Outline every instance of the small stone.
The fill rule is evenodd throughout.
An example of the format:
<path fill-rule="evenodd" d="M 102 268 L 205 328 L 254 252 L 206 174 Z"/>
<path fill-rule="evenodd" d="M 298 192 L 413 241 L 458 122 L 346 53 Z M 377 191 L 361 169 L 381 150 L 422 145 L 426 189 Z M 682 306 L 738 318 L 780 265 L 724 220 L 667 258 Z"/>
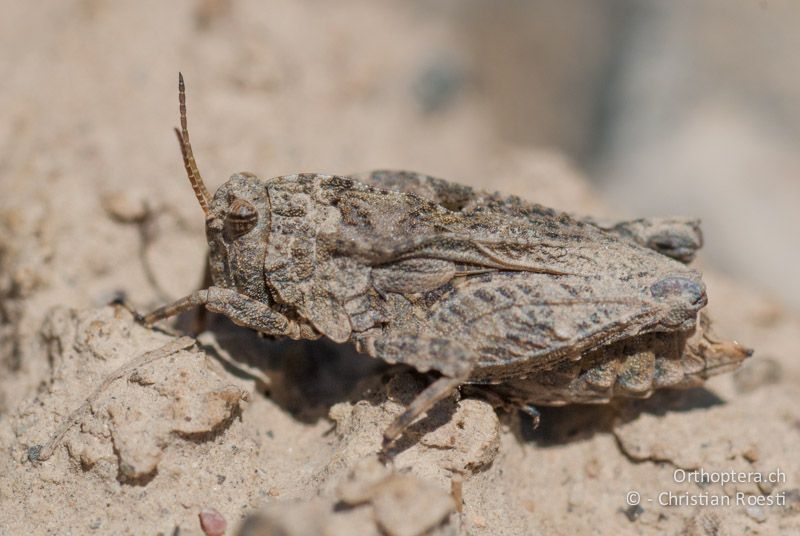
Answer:
<path fill-rule="evenodd" d="M 204 508 L 199 514 L 199 519 L 202 530 L 208 536 L 223 536 L 227 528 L 227 522 L 223 516 L 215 508 Z"/>
<path fill-rule="evenodd" d="M 638 505 L 632 505 L 627 508 L 624 512 L 629 521 L 633 522 L 640 518 L 644 511 L 643 507 L 637 504 Z"/>
<path fill-rule="evenodd" d="M 776 484 L 765 479 L 757 483 L 758 488 L 763 494 L 768 496 L 775 490 Z"/>
<path fill-rule="evenodd" d="M 762 523 L 766 521 L 767 517 L 764 511 L 761 507 L 753 505 L 746 508 L 746 514 L 752 519 L 759 523 Z"/>
<path fill-rule="evenodd" d="M 463 481 L 462 476 L 458 475 L 451 478 L 451 495 L 453 498 L 456 510 L 459 513 L 463 513 Z"/>
<path fill-rule="evenodd" d="M 784 492 L 785 502 L 785 506 L 778 511 L 783 514 L 794 515 L 800 513 L 800 488 L 794 488 Z"/>
<path fill-rule="evenodd" d="M 277 497 L 281 495 L 280 490 L 275 487 L 271 487 L 268 491 L 268 495 L 272 497 Z"/>
<path fill-rule="evenodd" d="M 415 536 L 426 533 L 443 522 L 455 508 L 452 497 L 448 493 L 429 483 L 407 474 L 392 474 L 373 489 L 372 503 L 376 520 L 384 532 L 391 536 Z"/>
<path fill-rule="evenodd" d="M 495 409 L 485 401 L 467 398 L 458 402 L 452 418 L 444 425 L 426 434 L 420 441 L 421 445 L 441 451 L 449 451 L 448 456 L 440 462 L 441 467 L 451 472 L 462 474 L 476 471 L 491 464 L 500 452 L 500 424 Z"/>
<path fill-rule="evenodd" d="M 180 399 L 171 407 L 174 417 L 172 425 L 172 431 L 182 437 L 194 437 L 212 433 L 225 423 L 230 422 L 241 408 L 241 403 L 246 399 L 246 393 L 234 385 L 227 385 L 219 389 L 199 394 L 195 397 Z"/>
<path fill-rule="evenodd" d="M 759 451 L 757 445 L 750 445 L 742 454 L 744 458 L 748 461 L 752 463 L 758 461 L 759 457 Z"/>
<path fill-rule="evenodd" d="M 338 499 L 351 506 L 361 504 L 371 500 L 377 487 L 390 476 L 391 471 L 381 463 L 377 458 L 373 456 L 359 461 L 348 473 L 346 477 L 341 481 L 337 487 L 336 491 Z"/>
<path fill-rule="evenodd" d="M 144 221 L 148 215 L 149 211 L 145 196 L 138 196 L 126 191 L 120 191 L 107 194 L 103 196 L 101 201 L 103 208 L 111 218 L 121 223 L 138 223 Z"/>
<path fill-rule="evenodd" d="M 37 461 L 43 447 L 42 445 L 34 445 L 28 448 L 27 453 L 28 460 L 32 462 Z"/>
<path fill-rule="evenodd" d="M 601 467 L 600 461 L 596 458 L 592 458 L 584 465 L 584 471 L 586 475 L 590 478 L 594 479 L 598 477 L 600 473 Z"/>
<path fill-rule="evenodd" d="M 314 536 L 326 534 L 360 534 L 368 532 L 364 530 L 353 530 L 349 532 L 341 532 L 331 528 L 336 524 L 336 516 L 332 511 L 332 506 L 324 500 L 318 497 L 307 502 L 290 500 L 270 503 L 261 510 L 251 515 L 242 523 L 236 535 L 241 536 Z M 372 521 L 366 518 L 372 527 Z"/>
<path fill-rule="evenodd" d="M 721 522 L 717 514 L 713 512 L 702 512 L 697 515 L 686 520 L 682 534 L 689 536 L 718 536 L 720 533 Z"/>

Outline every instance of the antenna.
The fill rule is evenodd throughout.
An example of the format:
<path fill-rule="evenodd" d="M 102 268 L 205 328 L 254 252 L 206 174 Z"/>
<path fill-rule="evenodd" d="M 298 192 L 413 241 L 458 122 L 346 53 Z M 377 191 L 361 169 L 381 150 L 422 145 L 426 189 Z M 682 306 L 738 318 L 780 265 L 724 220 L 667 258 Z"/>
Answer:
<path fill-rule="evenodd" d="M 194 158 L 188 133 L 186 112 L 185 95 L 185 86 L 183 76 L 179 72 L 179 103 L 181 130 L 175 129 L 180 146 L 184 164 L 188 177 L 197 199 L 202 209 L 207 216 L 210 212 L 209 205 L 210 195 L 204 184 Z"/>

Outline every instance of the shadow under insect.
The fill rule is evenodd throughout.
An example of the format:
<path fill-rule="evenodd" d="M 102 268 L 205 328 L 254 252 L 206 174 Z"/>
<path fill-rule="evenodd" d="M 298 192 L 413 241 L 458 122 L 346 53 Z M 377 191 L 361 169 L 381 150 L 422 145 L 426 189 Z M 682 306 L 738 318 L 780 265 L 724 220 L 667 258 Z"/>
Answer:
<path fill-rule="evenodd" d="M 350 345 L 335 343 L 326 339 L 297 341 L 262 337 L 251 331 L 240 328 L 224 317 L 213 314 L 210 327 L 213 333 L 213 339 L 226 356 L 222 356 L 214 345 L 204 344 L 204 350 L 218 359 L 225 369 L 234 376 L 255 380 L 257 390 L 269 396 L 273 401 L 302 422 L 310 423 L 326 417 L 331 406 L 350 398 L 359 382 L 388 368 L 388 364 L 359 353 Z"/>
<path fill-rule="evenodd" d="M 533 420 L 526 416 L 521 416 L 518 431 L 519 438 L 523 441 L 532 442 L 542 447 L 554 447 L 591 438 L 596 434 L 610 434 L 616 425 L 638 419 L 643 414 L 663 416 L 669 413 L 683 413 L 724 404 L 726 402 L 707 388 L 700 387 L 684 390 L 660 390 L 647 399 L 621 399 L 604 405 L 575 404 L 559 407 L 540 407 L 540 421 L 538 426 L 534 426 Z"/>

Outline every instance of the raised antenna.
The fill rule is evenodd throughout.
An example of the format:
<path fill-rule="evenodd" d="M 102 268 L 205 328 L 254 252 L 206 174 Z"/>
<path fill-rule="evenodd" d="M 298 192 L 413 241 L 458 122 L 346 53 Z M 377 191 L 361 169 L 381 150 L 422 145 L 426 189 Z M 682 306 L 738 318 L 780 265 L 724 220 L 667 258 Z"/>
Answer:
<path fill-rule="evenodd" d="M 185 167 L 188 177 L 197 199 L 202 209 L 207 216 L 210 212 L 209 205 L 210 195 L 204 184 L 194 158 L 188 133 L 186 112 L 185 95 L 185 88 L 183 76 L 179 72 L 179 103 L 181 130 L 175 129 L 176 134 L 178 138 Z"/>

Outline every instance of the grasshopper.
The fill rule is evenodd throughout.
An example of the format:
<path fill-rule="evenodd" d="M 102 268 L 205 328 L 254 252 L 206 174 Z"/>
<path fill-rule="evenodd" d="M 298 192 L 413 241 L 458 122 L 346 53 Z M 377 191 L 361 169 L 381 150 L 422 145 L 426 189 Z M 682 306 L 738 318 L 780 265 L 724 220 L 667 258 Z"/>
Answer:
<path fill-rule="evenodd" d="M 180 130 L 175 128 L 189 181 L 205 217 L 211 285 L 141 317 L 147 326 L 198 306 L 227 316 L 236 324 L 272 336 L 311 340 L 324 336 L 340 343 L 350 342 L 370 356 L 438 375 L 385 431 L 384 443 L 392 443 L 416 418 L 466 383 L 484 386 L 509 402 L 526 405 L 556 405 L 577 402 L 603 403 L 615 397 L 647 397 L 657 388 L 698 386 L 710 375 L 736 368 L 751 352 L 738 344 L 713 337 L 701 312 L 708 300 L 700 273 L 685 265 L 703 243 L 697 221 L 677 218 L 638 220 L 605 225 L 552 210 L 513 196 L 478 191 L 469 187 L 415 173 L 383 171 L 351 176 L 304 173 L 263 179 L 246 172 L 234 174 L 211 195 L 200 176 L 188 136 L 184 77 L 179 76 Z"/>

